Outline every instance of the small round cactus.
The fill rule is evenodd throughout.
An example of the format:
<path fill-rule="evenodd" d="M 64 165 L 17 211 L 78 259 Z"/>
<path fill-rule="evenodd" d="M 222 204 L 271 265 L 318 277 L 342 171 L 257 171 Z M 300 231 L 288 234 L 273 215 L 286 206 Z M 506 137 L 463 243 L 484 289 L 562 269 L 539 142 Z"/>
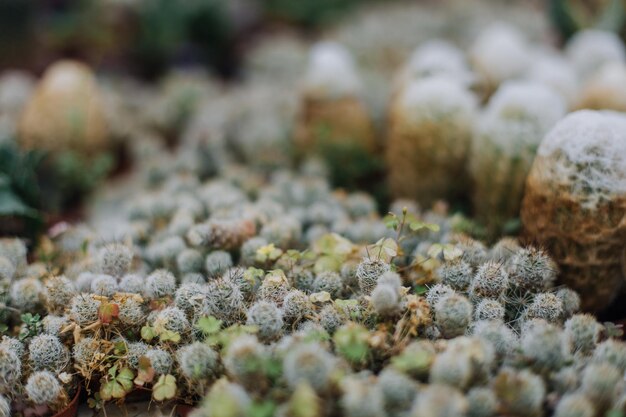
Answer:
<path fill-rule="evenodd" d="M 379 277 L 390 270 L 390 265 L 382 260 L 375 258 L 364 258 L 359 264 L 357 268 L 356 275 L 359 287 L 364 294 L 370 294 L 377 284 Z"/>
<path fill-rule="evenodd" d="M 210 252 L 206 257 L 205 262 L 205 269 L 209 276 L 217 276 L 222 274 L 229 268 L 233 266 L 233 261 L 230 253 L 222 250 Z"/>
<path fill-rule="evenodd" d="M 586 367 L 582 374 L 580 391 L 590 399 L 594 405 L 597 413 L 602 413 L 606 411 L 617 398 L 624 385 L 623 376 L 617 368 L 607 363 L 601 363 L 599 364 L 591 364 Z"/>
<path fill-rule="evenodd" d="M 286 323 L 293 324 L 303 320 L 309 316 L 313 315 L 314 307 L 308 296 L 300 290 L 291 290 L 285 297 L 282 308 L 283 318 Z"/>
<path fill-rule="evenodd" d="M 494 392 L 490 388 L 476 387 L 469 390 L 467 394 L 468 408 L 467 417 L 491 417 L 495 415 L 498 409 L 498 400 Z"/>
<path fill-rule="evenodd" d="M 386 368 L 378 375 L 378 384 L 382 392 L 385 408 L 387 412 L 392 414 L 406 412 L 410 409 L 418 390 L 417 385 L 411 378 L 404 374 L 391 368 Z"/>
<path fill-rule="evenodd" d="M 378 284 L 371 293 L 371 303 L 377 313 L 383 316 L 392 316 L 400 311 L 401 308 L 399 296 L 397 288 L 391 285 L 385 284 Z"/>
<path fill-rule="evenodd" d="M 151 366 L 158 375 L 162 375 L 169 374 L 172 368 L 173 363 L 173 359 L 171 355 L 166 351 L 162 349 L 158 348 L 152 348 L 145 351 L 145 356 L 150 360 Z"/>
<path fill-rule="evenodd" d="M 505 309 L 503 305 L 499 301 L 491 299 L 482 299 L 475 307 L 474 312 L 475 320 L 503 320 L 505 315 Z"/>
<path fill-rule="evenodd" d="M 578 393 L 571 393 L 562 397 L 555 408 L 554 417 L 593 417 L 595 414 L 595 410 L 593 404 L 584 394 Z"/>
<path fill-rule="evenodd" d="M 464 334 L 470 324 L 472 317 L 472 305 L 467 298 L 461 295 L 456 294 L 440 298 L 435 307 L 435 322 L 443 337 L 448 338 L 453 338 Z"/>
<path fill-rule="evenodd" d="M 207 286 L 202 284 L 192 283 L 187 283 L 179 286 L 179 287 L 176 291 L 174 300 L 175 306 L 185 312 L 188 318 L 192 318 L 200 309 L 203 301 L 207 295 Z"/>
<path fill-rule="evenodd" d="M 213 280 L 209 282 L 207 291 L 208 297 L 206 297 L 201 308 L 201 313 L 205 315 L 212 315 L 221 320 L 227 323 L 231 323 L 238 319 L 242 314 L 244 307 L 243 300 L 244 302 L 243 294 L 236 283 L 226 277 L 222 277 L 221 279 Z"/>
<path fill-rule="evenodd" d="M 21 311 L 35 311 L 40 304 L 41 298 L 44 292 L 43 284 L 36 278 L 24 278 L 13 283 L 10 290 L 10 304 Z"/>
<path fill-rule="evenodd" d="M 336 365 L 336 359 L 322 347 L 315 344 L 305 344 L 296 347 L 288 352 L 283 361 L 283 370 L 285 378 L 290 388 L 295 389 L 301 382 L 306 381 L 312 388 L 318 392 L 323 392 L 328 388 L 330 381 L 331 375 Z"/>
<path fill-rule="evenodd" d="M 247 325 L 254 325 L 258 327 L 258 335 L 260 339 L 268 341 L 272 340 L 279 336 L 282 332 L 283 322 L 282 314 L 279 308 L 273 303 L 266 301 L 258 301 L 250 307 L 247 313 Z"/>
<path fill-rule="evenodd" d="M 47 370 L 59 373 L 66 368 L 70 360 L 69 350 L 61 342 L 58 337 L 51 335 L 44 334 L 33 337 L 29 345 L 29 358 L 31 366 L 36 370 Z"/>
<path fill-rule="evenodd" d="M 60 383 L 53 373 L 46 371 L 37 371 L 30 375 L 25 386 L 25 390 L 28 397 L 34 404 L 41 405 L 51 405 L 58 401 L 63 394 L 63 389 Z"/>
<path fill-rule="evenodd" d="M 134 254 L 131 248 L 121 243 L 113 243 L 103 246 L 98 252 L 97 258 L 101 274 L 109 275 L 119 279 L 130 271 L 131 266 Z"/>
<path fill-rule="evenodd" d="M 136 326 L 144 322 L 146 316 L 146 312 L 144 306 L 140 300 L 134 297 L 126 297 L 121 299 L 118 304 L 119 308 L 119 312 L 118 317 L 121 323 L 128 326 Z"/>
<path fill-rule="evenodd" d="M 144 290 L 145 295 L 151 298 L 160 298 L 174 295 L 176 288 L 176 280 L 173 274 L 166 270 L 156 270 L 146 278 Z"/>
<path fill-rule="evenodd" d="M 503 266 L 494 262 L 489 261 L 481 265 L 478 269 L 470 286 L 469 293 L 472 298 L 480 299 L 481 298 L 490 298 L 497 299 L 503 296 L 508 287 L 509 282 L 509 278 L 508 274 Z"/>
<path fill-rule="evenodd" d="M 98 311 L 100 303 L 93 298 L 88 294 L 80 294 L 73 297 L 70 304 L 70 316 L 72 320 L 80 326 L 84 326 L 94 323 L 98 318 Z"/>
<path fill-rule="evenodd" d="M 526 236 L 546 248 L 559 266 L 561 282 L 581 294 L 581 305 L 584 311 L 598 311 L 606 308 L 620 292 L 620 287 L 624 284 L 623 255 L 623 239 L 626 198 L 626 116 L 618 112 L 585 110 L 572 113 L 561 120 L 546 136 L 540 145 L 526 184 L 521 216 Z"/>
<path fill-rule="evenodd" d="M 502 368 L 498 374 L 492 382 L 492 388 L 500 400 L 500 412 L 511 415 L 538 416 L 542 416 L 542 407 L 546 393 L 544 382 L 540 377 L 528 370 L 522 370 L 518 371 L 510 368 Z"/>
<path fill-rule="evenodd" d="M 319 314 L 320 319 L 320 323 L 322 326 L 329 334 L 333 334 L 337 328 L 344 324 L 346 319 L 338 312 L 334 305 L 328 304 L 322 308 Z"/>
<path fill-rule="evenodd" d="M 263 280 L 259 288 L 257 296 L 259 298 L 274 303 L 280 307 L 283 303 L 284 299 L 290 289 L 289 281 L 282 270 L 275 270 L 268 273 Z"/>
<path fill-rule="evenodd" d="M 580 296 L 574 290 L 564 287 L 566 288 L 560 288 L 556 293 L 556 295 L 561 301 L 563 309 L 563 319 L 567 319 L 580 310 Z"/>
<path fill-rule="evenodd" d="M 343 282 L 340 275 L 333 271 L 325 271 L 317 274 L 313 283 L 313 291 L 318 292 L 325 291 L 329 293 L 331 297 L 335 298 L 339 296 L 343 288 Z"/>
<path fill-rule="evenodd" d="M 368 383 L 368 381 L 359 379 L 354 378 L 346 378 L 342 385 L 343 394 L 340 400 L 343 412 L 346 417 L 374 417 L 384 415 L 384 401 L 382 391 L 378 385 Z"/>
<path fill-rule="evenodd" d="M 144 279 L 141 275 L 135 274 L 126 274 L 121 280 L 118 287 L 120 292 L 141 294 L 144 289 Z"/>
<path fill-rule="evenodd" d="M 126 343 L 126 355 L 128 363 L 133 369 L 137 369 L 139 366 L 139 361 L 141 357 L 145 355 L 149 348 L 149 346 L 143 342 L 133 342 L 131 343 Z"/>
<path fill-rule="evenodd" d="M 460 391 L 452 387 L 445 385 L 434 384 L 429 385 L 419 392 L 417 396 L 410 414 L 413 417 L 453 417 L 466 415 L 469 407 L 468 401 Z"/>
<path fill-rule="evenodd" d="M 446 262 L 437 270 L 437 274 L 440 278 L 442 283 L 445 284 L 458 291 L 466 291 L 472 280 L 473 272 L 471 266 L 466 262 L 459 258 Z"/>
<path fill-rule="evenodd" d="M 523 314 L 524 318 L 529 319 L 542 319 L 551 322 L 557 322 L 563 316 L 563 310 L 561 301 L 555 294 L 549 293 L 540 293 L 534 296 L 532 303 L 526 308 Z"/>
<path fill-rule="evenodd" d="M 249 384 L 253 381 L 257 381 L 259 377 L 264 371 L 264 365 L 268 357 L 268 353 L 263 345 L 252 335 L 244 335 L 238 337 L 231 342 L 223 358 L 225 368 L 229 375 L 238 381 L 243 384 Z"/>
<path fill-rule="evenodd" d="M 73 358 L 76 364 L 81 367 L 88 369 L 89 364 L 93 361 L 96 355 L 99 351 L 101 347 L 101 340 L 90 337 L 83 337 L 73 346 L 72 351 Z"/>
<path fill-rule="evenodd" d="M 598 323 L 594 317 L 588 314 L 576 314 L 565 322 L 565 333 L 571 343 L 575 353 L 580 353 L 584 355 L 588 355 L 592 353 L 599 341 L 602 325 Z"/>
<path fill-rule="evenodd" d="M 533 247 L 529 247 L 517 251 L 510 257 L 508 270 L 512 284 L 527 291 L 534 293 L 544 291 L 551 288 L 555 282 L 558 269 L 556 265 L 545 251 L 537 249 Z"/>
<path fill-rule="evenodd" d="M 622 372 L 626 372 L 626 343 L 611 339 L 604 341 L 597 346 L 593 354 L 593 362 L 598 363 L 607 363 L 612 365 L 619 369 Z"/>
<path fill-rule="evenodd" d="M 25 349 L 24 344 L 20 341 L 18 339 L 6 336 L 2 336 L 2 338 L 0 341 L 0 347 L 2 347 L 10 350 L 17 355 L 18 358 L 21 358 L 25 354 Z"/>
<path fill-rule="evenodd" d="M 61 332 L 66 326 L 70 324 L 70 320 L 67 315 L 61 316 L 51 315 L 47 315 L 41 321 L 43 332 L 51 335 L 60 336 Z"/>
<path fill-rule="evenodd" d="M 162 329 L 177 333 L 182 336 L 190 330 L 190 324 L 184 312 L 177 307 L 167 307 L 157 313 L 152 324 L 155 328 Z"/>
<path fill-rule="evenodd" d="M 189 345 L 181 347 L 176 353 L 176 357 L 183 375 L 191 381 L 200 381 L 216 377 L 220 373 L 219 355 L 211 347 L 206 344 L 198 342 L 195 342 Z"/>
<path fill-rule="evenodd" d="M 203 267 L 203 261 L 201 252 L 195 249 L 187 248 L 179 253 L 176 258 L 176 263 L 178 271 L 183 274 L 193 272 L 200 272 Z"/>
<path fill-rule="evenodd" d="M 521 349 L 524 356 L 531 361 L 538 370 L 557 370 L 570 358 L 570 344 L 560 328 L 545 322 L 541 320 L 535 319 L 525 325 L 522 331 L 521 341 Z"/>
<path fill-rule="evenodd" d="M 22 373 L 22 365 L 18 355 L 6 346 L 0 346 L 0 393 L 6 394 L 10 394 L 14 386 L 19 383 Z"/>
<path fill-rule="evenodd" d="M 474 322 L 472 329 L 472 333 L 473 335 L 490 343 L 493 347 L 498 358 L 501 360 L 510 356 L 517 349 L 519 342 L 518 338 L 511 328 L 502 322 L 497 320 L 482 320 Z"/>
<path fill-rule="evenodd" d="M 69 304 L 73 296 L 76 295 L 77 290 L 73 282 L 64 276 L 56 276 L 49 279 L 45 282 L 45 295 L 46 305 L 51 313 L 62 313 Z"/>
<path fill-rule="evenodd" d="M 430 378 L 429 382 L 432 384 L 443 384 L 463 390 L 469 385 L 472 375 L 472 366 L 470 356 L 463 354 L 459 355 L 455 352 L 447 351 L 438 355 L 432 365 L 430 372 Z"/>
<path fill-rule="evenodd" d="M 91 292 L 94 294 L 103 296 L 110 297 L 116 293 L 118 288 L 117 281 L 113 276 L 107 275 L 96 275 L 91 282 Z"/>
<path fill-rule="evenodd" d="M 455 294 L 455 291 L 449 285 L 443 284 L 435 284 L 434 286 L 430 287 L 426 296 L 426 299 L 431 308 L 434 309 L 437 303 L 443 298 Z"/>

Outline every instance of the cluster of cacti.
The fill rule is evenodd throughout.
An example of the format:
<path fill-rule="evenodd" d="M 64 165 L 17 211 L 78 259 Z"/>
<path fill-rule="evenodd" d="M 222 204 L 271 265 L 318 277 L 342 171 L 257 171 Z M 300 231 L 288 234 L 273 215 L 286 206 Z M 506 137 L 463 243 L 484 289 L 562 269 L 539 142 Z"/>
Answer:
<path fill-rule="evenodd" d="M 562 53 L 531 42 L 531 34 L 508 24 L 454 31 L 459 38 L 475 37 L 467 53 L 443 37 L 417 45 L 392 29 L 374 39 L 362 26 L 379 27 L 364 14 L 351 30 L 339 27 L 334 40 L 313 44 L 307 70 L 300 42 L 287 38 L 285 51 L 261 46 L 247 62 L 245 85 L 220 88 L 206 73 L 174 73 L 157 88 L 125 81 L 99 85 L 86 67 L 66 62 L 51 68 L 33 94 L 26 80 L 0 78 L 0 137 L 4 115 L 15 118 L 23 106 L 18 144 L 57 151 L 58 146 L 87 154 L 106 147 L 110 139 L 127 138 L 136 171 L 93 201 L 82 225 L 56 224 L 38 241 L 0 240 L 0 417 L 49 416 L 66 407 L 82 385 L 95 408 L 122 402 L 134 391 L 149 393 L 152 401 L 195 405 L 194 417 L 280 416 L 285 417 L 376 417 L 619 416 L 626 413 L 626 344 L 618 339 L 620 328 L 585 312 L 605 309 L 623 291 L 626 202 L 626 117 L 616 112 L 581 111 L 561 118 L 574 107 L 624 110 L 625 50 L 618 38 L 602 31 L 588 31 L 573 38 Z M 375 189 L 381 159 L 386 159 L 392 202 L 387 216 L 380 215 L 387 206 Z M 416 18 L 408 5 L 388 12 L 399 20 Z M 365 56 L 362 45 L 367 39 L 389 50 Z M 472 219 L 457 213 L 469 197 L 473 201 Z M 422 22 L 439 25 L 436 12 Z M 371 85 L 383 81 L 388 97 Z M 518 215 L 522 219 L 523 235 L 502 237 L 519 231 Z"/>

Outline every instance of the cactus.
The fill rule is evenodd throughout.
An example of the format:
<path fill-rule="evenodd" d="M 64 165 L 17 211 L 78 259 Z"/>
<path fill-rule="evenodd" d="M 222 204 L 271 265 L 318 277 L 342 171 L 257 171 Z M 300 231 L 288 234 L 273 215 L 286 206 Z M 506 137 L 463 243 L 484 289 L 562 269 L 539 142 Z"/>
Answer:
<path fill-rule="evenodd" d="M 472 305 L 466 297 L 456 294 L 443 297 L 435 304 L 435 322 L 443 337 L 448 338 L 453 338 L 464 334 L 472 320 Z"/>
<path fill-rule="evenodd" d="M 577 72 L 580 78 L 584 79 L 588 77 L 605 64 L 612 62 L 624 62 L 626 59 L 626 51 L 623 43 L 617 35 L 613 32 L 595 29 L 587 29 L 579 32 L 568 41 L 565 47 L 565 52 L 568 59 Z"/>
<path fill-rule="evenodd" d="M 549 129 L 565 114 L 566 108 L 564 100 L 555 92 L 547 86 L 527 81 L 515 81 L 503 83 L 490 100 L 477 125 L 477 131 L 473 138 L 469 160 L 469 168 L 473 183 L 472 201 L 476 218 L 487 226 L 490 237 L 500 236 L 508 221 L 518 216 L 523 194 L 525 181 L 532 164 L 537 147 Z"/>
<path fill-rule="evenodd" d="M 183 375 L 191 381 L 200 381 L 213 378 L 219 375 L 220 369 L 219 356 L 212 348 L 205 344 L 199 342 L 195 342 L 189 345 L 181 347 L 175 354 Z"/>
<path fill-rule="evenodd" d="M 399 96 L 390 112 L 390 123 L 386 158 L 389 166 L 389 186 L 394 197 L 412 198 L 427 206 L 431 205 L 435 200 L 458 197 L 464 186 L 459 178 L 464 176 L 464 166 L 471 139 L 471 128 L 475 110 L 475 100 L 471 93 L 454 81 L 443 77 L 431 77 L 409 83 Z"/>
<path fill-rule="evenodd" d="M 359 287 L 364 294 L 369 294 L 376 287 L 378 280 L 382 275 L 390 270 L 390 265 L 381 259 L 373 258 L 364 258 L 359 264 L 356 271 L 356 278 L 357 278 Z"/>
<path fill-rule="evenodd" d="M 576 107 L 580 109 L 611 110 L 623 112 L 626 111 L 626 90 L 622 87 L 626 81 L 626 63 L 617 61 L 607 63 L 598 69 L 585 83 L 579 95 Z"/>
<path fill-rule="evenodd" d="M 56 313 L 62 313 L 70 303 L 74 295 L 76 295 L 77 291 L 74 283 L 64 276 L 56 276 L 49 279 L 45 283 L 45 302 L 49 312 Z"/>
<path fill-rule="evenodd" d="M 429 416 L 436 417 L 453 417 L 462 415 L 466 415 L 469 407 L 468 401 L 460 391 L 452 387 L 445 385 L 430 385 L 419 392 L 411 411 L 411 417 L 425 417 Z"/>
<path fill-rule="evenodd" d="M 48 371 L 39 371 L 30 375 L 25 386 L 25 390 L 28 397 L 34 404 L 41 405 L 53 405 L 65 394 L 61 385 L 55 376 L 55 375 Z"/>
<path fill-rule="evenodd" d="M 0 346 L 0 394 L 13 394 L 13 390 L 20 380 L 22 373 L 22 364 L 17 354 L 6 346 Z"/>
<path fill-rule="evenodd" d="M 55 151 L 73 149 L 84 155 L 89 155 L 108 146 L 108 135 L 102 99 L 92 71 L 86 65 L 73 61 L 58 61 L 48 68 L 24 110 L 19 125 L 20 145 L 27 149 L 43 149 Z"/>
<path fill-rule="evenodd" d="M 258 335 L 261 340 L 270 341 L 276 338 L 282 334 L 283 319 L 280 309 L 273 303 L 266 301 L 258 301 L 250 307 L 247 313 L 247 324 L 258 326 Z"/>
<path fill-rule="evenodd" d="M 98 261 L 101 273 L 117 278 L 120 278 L 129 272 L 130 270 L 134 254 L 133 254 L 132 249 L 125 245 L 120 243 L 113 243 L 103 246 L 98 252 Z"/>
<path fill-rule="evenodd" d="M 147 357 L 150 361 L 151 366 L 158 375 L 164 375 L 169 374 L 172 368 L 173 363 L 173 359 L 171 355 L 166 351 L 160 348 L 149 348 L 145 353 L 145 357 Z"/>
<path fill-rule="evenodd" d="M 172 273 L 166 270 L 161 269 L 153 272 L 146 278 L 144 292 L 147 297 L 152 298 L 160 298 L 174 295 L 176 288 L 176 279 Z"/>
<path fill-rule="evenodd" d="M 61 342 L 58 337 L 46 334 L 42 334 L 32 338 L 29 345 L 29 361 L 34 370 L 48 370 L 56 373 L 60 373 L 69 365 L 70 359 L 69 350 Z"/>
<path fill-rule="evenodd" d="M 91 282 L 91 291 L 93 294 L 102 296 L 109 297 L 113 296 L 117 291 L 118 287 L 117 280 L 113 276 L 107 275 L 96 275 Z"/>
<path fill-rule="evenodd" d="M 626 125 L 626 118 L 620 114 L 609 112 L 580 111 L 568 115 L 553 128 L 541 144 L 527 180 L 521 215 L 526 237 L 545 246 L 561 269 L 560 280 L 582 295 L 581 304 L 584 310 L 600 310 L 607 307 L 619 292 L 624 280 L 624 273 L 620 260 L 623 256 L 623 250 L 619 236 L 623 230 L 622 224 L 626 211 L 626 184 L 624 180 L 626 147 L 626 137 L 623 133 Z"/>
<path fill-rule="evenodd" d="M 229 268 L 233 266 L 233 261 L 230 253 L 220 250 L 218 251 L 214 251 L 208 254 L 205 259 L 205 269 L 209 276 L 216 276 L 220 275 L 224 272 Z"/>
<path fill-rule="evenodd" d="M 318 154 L 328 162 L 333 178 L 340 183 L 352 185 L 370 172 L 375 164 L 375 153 L 377 146 L 374 136 L 373 125 L 367 110 L 360 96 L 360 81 L 351 57 L 346 49 L 338 44 L 330 42 L 320 42 L 311 48 L 309 67 L 305 75 L 304 89 L 295 130 L 295 140 L 297 153 L 303 155 Z"/>
<path fill-rule="evenodd" d="M 328 390 L 332 373 L 336 364 L 336 359 L 329 353 L 324 350 L 321 346 L 314 344 L 305 344 L 296 347 L 288 352 L 283 361 L 283 370 L 286 381 L 290 388 L 295 390 L 301 382 L 306 382 L 316 391 L 320 393 Z"/>
<path fill-rule="evenodd" d="M 517 371 L 510 368 L 502 368 L 492 383 L 492 388 L 500 400 L 500 412 L 513 415 L 538 416 L 542 415 L 542 407 L 546 392 L 543 380 L 538 376 L 528 370 Z"/>
<path fill-rule="evenodd" d="M 100 303 L 89 294 L 80 294 L 73 297 L 70 304 L 70 318 L 80 326 L 86 326 L 95 322 L 98 318 L 98 311 Z"/>

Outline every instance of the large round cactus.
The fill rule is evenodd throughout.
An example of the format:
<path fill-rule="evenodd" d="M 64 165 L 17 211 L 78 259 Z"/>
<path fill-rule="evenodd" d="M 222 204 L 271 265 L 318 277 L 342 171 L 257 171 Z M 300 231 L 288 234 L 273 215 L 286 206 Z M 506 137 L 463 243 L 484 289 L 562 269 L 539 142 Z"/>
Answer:
<path fill-rule="evenodd" d="M 475 111 L 476 102 L 472 94 L 457 81 L 446 77 L 430 77 L 411 82 L 399 95 L 390 112 L 390 123 L 387 147 L 387 157 L 391 192 L 396 197 L 403 197 L 415 199 L 426 205 L 432 204 L 437 199 L 452 198 L 465 188 L 462 179 L 464 175 L 464 166 L 471 138 L 472 121 Z"/>
<path fill-rule="evenodd" d="M 295 140 L 298 152 L 302 155 L 307 155 L 311 152 L 321 154 L 327 161 L 333 171 L 338 171 L 333 164 L 353 164 L 375 153 L 376 145 L 371 118 L 360 96 L 361 83 L 350 54 L 339 43 L 323 42 L 314 46 L 311 51 L 309 67 L 305 77 L 297 126 L 295 133 Z"/>
<path fill-rule="evenodd" d="M 511 81 L 503 84 L 491 99 L 485 111 L 481 116 L 474 137 L 469 162 L 474 187 L 472 197 L 475 214 L 487 227 L 492 236 L 498 235 L 507 221 L 518 217 L 526 177 L 533 161 L 537 147 L 547 132 L 565 113 L 565 102 L 555 91 L 538 83 Z"/>
<path fill-rule="evenodd" d="M 73 61 L 60 61 L 48 68 L 23 112 L 19 127 L 19 139 L 21 147 L 29 149 L 35 148 L 54 151 L 65 150 L 73 150 L 82 153 L 94 153 L 107 146 L 108 137 L 104 108 L 93 73 L 86 65 Z"/>
<path fill-rule="evenodd" d="M 607 111 L 578 111 L 567 116 L 554 127 L 541 144 L 527 180 L 521 215 L 526 235 L 531 239 L 545 246 L 560 266 L 562 281 L 580 293 L 584 309 L 597 311 L 606 308 L 618 294 L 626 278 L 626 156 L 626 116 L 620 113 Z"/>

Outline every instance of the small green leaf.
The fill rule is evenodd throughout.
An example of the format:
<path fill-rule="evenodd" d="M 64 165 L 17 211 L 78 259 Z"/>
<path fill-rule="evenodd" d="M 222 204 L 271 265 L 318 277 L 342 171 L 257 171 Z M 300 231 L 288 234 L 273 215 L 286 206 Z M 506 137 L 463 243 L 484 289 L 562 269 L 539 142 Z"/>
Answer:
<path fill-rule="evenodd" d="M 132 371 L 128 368 L 123 368 L 119 373 L 116 379 L 121 385 L 126 392 L 130 392 L 131 391 L 133 387 L 133 383 L 134 375 Z"/>
<path fill-rule="evenodd" d="M 162 330 L 159 334 L 159 340 L 162 342 L 170 341 L 171 342 L 176 343 L 180 342 L 181 338 L 180 334 L 176 332 L 168 330 Z"/>
<path fill-rule="evenodd" d="M 150 341 L 156 337 L 156 333 L 152 327 L 148 326 L 143 326 L 141 330 L 141 335 L 142 339 L 149 342 Z"/>
<path fill-rule="evenodd" d="M 438 232 L 440 230 L 440 226 L 436 224 L 425 223 L 420 221 L 413 221 L 415 222 L 411 222 L 409 226 L 412 231 L 419 231 L 417 230 L 427 229 L 434 232 Z"/>
<path fill-rule="evenodd" d="M 203 334 L 207 335 L 214 334 L 220 331 L 222 323 L 222 321 L 212 316 L 204 316 L 199 319 L 196 324 L 197 328 L 202 331 Z"/>
<path fill-rule="evenodd" d="M 415 288 L 415 294 L 419 295 L 423 295 L 424 294 L 428 291 L 428 287 L 427 287 L 424 285 L 416 285 Z"/>
<path fill-rule="evenodd" d="M 161 375 L 158 380 L 154 385 L 152 394 L 153 398 L 157 401 L 162 401 L 171 399 L 175 397 L 177 388 L 176 384 L 176 380 L 173 375 L 167 374 L 169 375 Z"/>
<path fill-rule="evenodd" d="M 255 402 L 249 407 L 247 415 L 250 417 L 271 417 L 275 415 L 276 408 L 276 404 L 272 401 L 267 401 L 259 402 Z"/>

